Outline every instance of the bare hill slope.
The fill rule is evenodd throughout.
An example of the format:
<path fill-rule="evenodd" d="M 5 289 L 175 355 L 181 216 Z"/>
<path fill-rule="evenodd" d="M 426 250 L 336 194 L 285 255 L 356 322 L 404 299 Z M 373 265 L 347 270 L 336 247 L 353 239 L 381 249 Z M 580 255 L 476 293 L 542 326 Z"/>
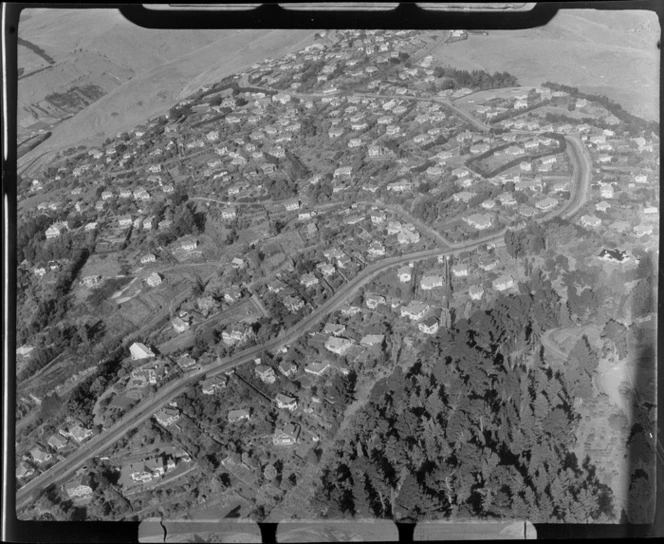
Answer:
<path fill-rule="evenodd" d="M 472 35 L 466 40 L 438 47 L 432 54 L 440 63 L 463 69 L 484 69 L 490 71 L 507 71 L 515 75 L 523 85 L 538 85 L 547 80 L 574 86 L 588 92 L 599 92 L 618 102 L 627 110 L 649 120 L 659 120 L 659 53 L 657 46 L 660 30 L 656 15 L 651 12 L 633 10 L 620 13 L 591 10 L 568 10 L 559 12 L 549 24 L 540 28 L 515 31 L 491 31 L 488 36 Z"/>
<path fill-rule="evenodd" d="M 30 10 L 28 19 L 21 21 L 19 34 L 48 53 L 56 62 L 42 71 L 19 80 L 19 126 L 26 130 L 57 123 L 50 139 L 20 159 L 19 171 L 30 165 L 29 171 L 48 160 L 57 151 L 82 142 L 95 143 L 166 111 L 177 101 L 206 83 L 216 81 L 268 56 L 277 56 L 306 45 L 313 37 L 314 31 L 235 30 L 193 30 L 159 31 L 136 27 L 123 19 L 118 12 L 103 10 L 67 10 L 52 17 L 53 10 Z M 61 93 L 75 101 L 77 88 L 95 84 L 105 95 L 89 104 L 61 108 L 53 105 L 53 93 Z M 21 46 L 22 54 L 35 65 L 34 53 Z"/>

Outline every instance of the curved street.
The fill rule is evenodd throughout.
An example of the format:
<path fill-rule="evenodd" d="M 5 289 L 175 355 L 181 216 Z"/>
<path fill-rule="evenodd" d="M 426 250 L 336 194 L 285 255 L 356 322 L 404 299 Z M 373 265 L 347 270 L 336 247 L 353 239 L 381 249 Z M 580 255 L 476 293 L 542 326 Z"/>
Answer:
<path fill-rule="evenodd" d="M 333 296 L 296 325 L 278 337 L 263 344 L 249 348 L 229 358 L 219 359 L 214 363 L 200 370 L 168 383 L 151 398 L 143 401 L 107 430 L 93 438 L 74 453 L 19 489 L 16 495 L 16 507 L 21 508 L 33 501 L 37 494 L 50 485 L 62 483 L 84 464 L 88 459 L 101 453 L 129 431 L 146 421 L 166 403 L 183 392 L 193 383 L 205 376 L 209 376 L 230 370 L 253 359 L 264 350 L 271 350 L 293 342 L 309 330 L 328 314 L 337 310 L 358 292 L 365 285 L 387 269 L 413 261 L 423 260 L 440 255 L 452 255 L 475 249 L 485 244 L 492 243 L 503 245 L 506 228 L 468 242 L 454 243 L 448 242 L 445 249 L 437 248 L 385 259 L 367 267 L 344 286 Z M 557 216 L 568 218 L 573 217 L 586 202 L 592 169 L 592 163 L 587 150 L 578 136 L 567 135 L 567 140 L 573 165 L 572 183 L 573 189 L 569 201 L 559 209 L 541 219 L 549 220 Z"/>

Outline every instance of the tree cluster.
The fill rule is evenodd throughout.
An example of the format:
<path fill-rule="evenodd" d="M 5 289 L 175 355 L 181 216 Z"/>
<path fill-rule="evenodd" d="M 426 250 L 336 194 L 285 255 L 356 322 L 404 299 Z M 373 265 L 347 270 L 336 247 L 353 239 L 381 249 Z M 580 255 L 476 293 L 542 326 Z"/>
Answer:
<path fill-rule="evenodd" d="M 455 329 L 443 329 L 425 345 L 421 360 L 405 373 L 398 367 L 391 376 L 375 384 L 367 405 L 356 416 L 347 439 L 336 443 L 334 459 L 324 467 L 320 488 L 320 509 L 328 515 L 385 517 L 411 521 L 434 517 L 524 518 L 537 522 L 561 521 L 582 523 L 608 519 L 613 509 L 611 489 L 599 483 L 591 464 L 579 461 L 572 452 L 574 442 L 572 427 L 578 418 L 573 401 L 597 363 L 597 356 L 583 338 L 570 354 L 570 368 L 556 373 L 541 362 L 531 365 L 517 353 L 530 352 L 538 361 L 537 332 L 557 325 L 560 302 L 547 279 L 541 275 L 517 295 L 501 296 L 492 308 L 458 321 Z"/>

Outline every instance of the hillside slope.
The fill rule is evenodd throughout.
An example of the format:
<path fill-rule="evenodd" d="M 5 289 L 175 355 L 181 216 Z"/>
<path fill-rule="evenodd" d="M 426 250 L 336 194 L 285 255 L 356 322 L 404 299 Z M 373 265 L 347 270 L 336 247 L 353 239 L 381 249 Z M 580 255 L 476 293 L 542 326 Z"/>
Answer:
<path fill-rule="evenodd" d="M 661 31 L 655 13 L 635 10 L 618 13 L 590 10 L 565 10 L 558 13 L 551 22 L 544 27 L 517 31 L 490 31 L 488 36 L 473 34 L 466 40 L 438 47 L 432 54 L 439 63 L 463 69 L 484 69 L 490 71 L 507 71 L 515 75 L 522 85 L 538 85 L 547 80 L 578 87 L 585 91 L 603 94 L 618 102 L 628 111 L 649 120 L 659 120 L 659 51 L 656 45 Z"/>
<path fill-rule="evenodd" d="M 299 48 L 313 40 L 314 31 L 236 30 L 171 30 L 167 32 L 136 27 L 123 19 L 118 12 L 105 10 L 67 11 L 48 19 L 53 10 L 30 10 L 28 18 L 20 24 L 20 36 L 46 51 L 56 62 L 42 71 L 19 80 L 18 121 L 24 132 L 38 128 L 52 128 L 53 134 L 46 142 L 20 159 L 19 171 L 30 165 L 27 173 L 47 161 L 57 151 L 82 142 L 95 143 L 166 111 L 177 101 L 206 83 L 216 81 L 268 56 L 278 56 Z M 105 95 L 89 104 L 81 102 L 76 109 L 77 88 L 95 84 Z M 63 93 L 65 103 L 74 102 L 67 107 L 58 107 L 52 103 L 54 93 Z M 34 60 L 34 52 L 22 46 L 26 60 Z"/>

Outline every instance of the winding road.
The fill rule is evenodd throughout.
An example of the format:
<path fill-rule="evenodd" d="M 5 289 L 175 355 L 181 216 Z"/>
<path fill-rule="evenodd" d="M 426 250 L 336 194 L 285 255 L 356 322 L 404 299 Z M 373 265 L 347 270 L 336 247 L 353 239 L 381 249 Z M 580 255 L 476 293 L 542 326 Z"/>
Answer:
<path fill-rule="evenodd" d="M 386 270 L 413 261 L 419 261 L 442 255 L 452 255 L 476 249 L 485 244 L 503 245 L 506 228 L 471 241 L 454 243 L 450 241 L 446 242 L 447 247 L 421 251 L 382 260 L 367 267 L 345 285 L 332 297 L 297 324 L 276 338 L 265 343 L 245 350 L 231 357 L 221 359 L 199 370 L 168 383 L 151 397 L 144 400 L 108 429 L 93 438 L 75 452 L 26 484 L 16 492 L 16 509 L 26 507 L 48 486 L 63 483 L 91 457 L 98 455 L 135 428 L 147 420 L 165 404 L 182 393 L 191 385 L 205 376 L 210 376 L 225 372 L 252 360 L 264 350 L 273 350 L 293 342 L 310 330 L 328 314 L 339 309 L 365 285 Z M 568 148 L 573 167 L 571 198 L 559 209 L 540 219 L 549 220 L 557 216 L 569 218 L 575 215 L 586 201 L 592 170 L 592 163 L 587 150 L 578 136 L 567 135 L 566 139 L 569 144 Z"/>

